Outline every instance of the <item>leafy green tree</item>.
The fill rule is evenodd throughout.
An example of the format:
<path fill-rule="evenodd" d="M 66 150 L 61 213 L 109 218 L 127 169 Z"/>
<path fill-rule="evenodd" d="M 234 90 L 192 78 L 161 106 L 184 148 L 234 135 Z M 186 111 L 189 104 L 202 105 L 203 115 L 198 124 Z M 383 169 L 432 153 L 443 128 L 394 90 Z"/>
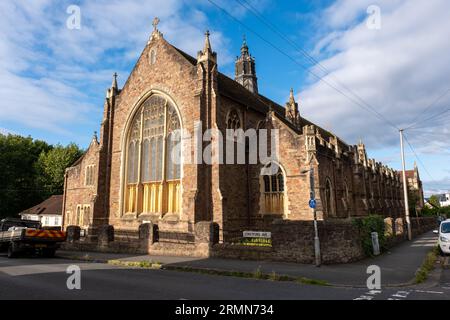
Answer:
<path fill-rule="evenodd" d="M 37 204 L 53 194 L 62 194 L 63 190 L 65 168 L 69 166 L 81 156 L 83 153 L 76 144 L 70 144 L 66 147 L 59 145 L 54 147 L 43 141 L 38 140 L 34 140 L 30 137 L 24 137 L 16 135 L 6 135 L 0 134 L 0 219 L 9 216 L 15 216 L 20 212 Z"/>
<path fill-rule="evenodd" d="M 64 183 L 64 177 L 65 169 L 74 163 L 83 153 L 83 152 L 76 144 L 72 143 L 65 147 L 60 145 L 57 145 L 50 150 L 41 153 L 36 163 L 36 169 L 38 173 L 37 182 L 45 190 L 46 196 L 63 193 Z"/>
<path fill-rule="evenodd" d="M 34 140 L 30 137 L 23 137 L 16 135 L 6 135 L 0 134 L 0 218 L 10 216 L 14 216 L 21 211 L 36 204 L 42 199 L 41 194 L 42 190 L 35 184 L 37 174 L 34 165 L 42 152 L 46 152 L 52 148 L 46 142 L 38 140 Z"/>
<path fill-rule="evenodd" d="M 409 210 L 410 214 L 415 216 L 416 214 L 416 209 L 419 204 L 419 197 L 416 191 L 408 191 L 408 200 Z"/>
<path fill-rule="evenodd" d="M 438 196 L 434 195 L 433 195 L 429 198 L 428 202 L 436 207 L 440 207 L 440 202 Z"/>

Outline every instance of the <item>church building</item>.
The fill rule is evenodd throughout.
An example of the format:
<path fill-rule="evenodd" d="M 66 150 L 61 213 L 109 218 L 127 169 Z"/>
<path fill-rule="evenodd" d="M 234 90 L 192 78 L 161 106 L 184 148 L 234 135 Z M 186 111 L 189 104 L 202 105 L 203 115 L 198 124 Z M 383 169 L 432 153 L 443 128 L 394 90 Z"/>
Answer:
<path fill-rule="evenodd" d="M 123 87 L 119 88 L 115 74 L 111 86 L 107 91 L 99 137 L 95 134 L 84 155 L 66 171 L 63 205 L 63 228 L 78 226 L 85 242 L 95 243 L 102 240 L 99 233 L 107 226 L 114 235 L 114 242 L 128 241 L 138 248 L 143 236 L 144 225 L 151 226 L 152 239 L 149 247 L 140 250 L 171 254 L 202 255 L 198 246 L 200 228 L 215 236 L 208 242 L 225 245 L 239 242 L 244 231 L 267 231 L 276 236 L 274 225 L 298 222 L 312 222 L 315 212 L 308 206 L 312 191 L 316 202 L 315 214 L 320 222 L 349 221 L 353 218 L 376 214 L 395 219 L 404 217 L 404 208 L 401 180 L 396 171 L 368 157 L 364 143 L 348 144 L 332 133 L 305 119 L 291 89 L 289 100 L 282 106 L 266 97 L 258 89 L 258 80 L 269 81 L 257 77 L 256 64 L 245 39 L 235 63 L 235 78 L 231 79 L 219 71 L 216 54 L 211 46 L 208 31 L 202 48 L 195 58 L 169 43 L 158 29 L 156 19 L 152 35 Z M 169 155 L 177 152 L 176 145 L 185 143 L 180 131 L 194 136 L 200 122 L 202 134 L 209 129 L 219 130 L 225 138 L 228 129 L 278 131 L 279 152 L 275 162 L 276 171 L 262 176 L 262 168 L 274 163 L 212 163 L 174 162 Z M 244 147 L 247 161 L 251 147 L 246 139 Z M 210 142 L 200 140 L 200 145 L 206 147 Z M 286 237 L 290 231 L 283 232 Z"/>

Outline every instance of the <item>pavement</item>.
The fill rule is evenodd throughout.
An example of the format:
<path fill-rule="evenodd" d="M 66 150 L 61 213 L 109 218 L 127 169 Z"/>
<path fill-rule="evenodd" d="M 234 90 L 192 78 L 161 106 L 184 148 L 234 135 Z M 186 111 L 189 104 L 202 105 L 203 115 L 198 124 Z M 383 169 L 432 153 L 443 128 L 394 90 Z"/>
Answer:
<path fill-rule="evenodd" d="M 187 268 L 201 270 L 232 271 L 251 273 L 258 269 L 263 273 L 270 273 L 274 272 L 278 275 L 285 275 L 293 277 L 301 277 L 324 281 L 333 286 L 338 287 L 367 288 L 366 283 L 368 277 L 367 268 L 373 265 L 380 267 L 382 288 L 408 286 L 413 285 L 416 272 L 421 266 L 426 255 L 437 243 L 437 236 L 430 232 L 416 238 L 411 242 L 404 242 L 378 257 L 366 259 L 355 263 L 336 265 L 324 265 L 320 267 L 309 265 L 290 263 L 283 263 L 264 261 L 258 261 L 206 258 L 208 259 L 182 257 L 147 255 L 135 255 L 86 252 L 58 251 L 57 255 L 62 258 L 69 259 L 85 259 L 100 262 L 106 262 L 110 260 L 118 260 L 124 262 L 157 262 L 162 265 L 162 269 Z"/>

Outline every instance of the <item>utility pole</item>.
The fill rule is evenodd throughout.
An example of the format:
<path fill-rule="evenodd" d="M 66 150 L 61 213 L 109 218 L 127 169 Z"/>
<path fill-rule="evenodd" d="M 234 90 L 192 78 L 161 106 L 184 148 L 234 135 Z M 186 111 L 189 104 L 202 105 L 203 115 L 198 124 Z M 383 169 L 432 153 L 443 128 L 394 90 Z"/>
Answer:
<path fill-rule="evenodd" d="M 403 188 L 404 193 L 405 211 L 405 215 L 406 219 L 408 236 L 408 240 L 411 241 L 412 239 L 411 226 L 409 212 L 409 204 L 408 195 L 407 184 L 405 168 L 405 159 L 404 152 L 403 135 L 404 129 L 399 129 L 400 135 L 401 157 L 402 162 L 402 166 Z"/>
<path fill-rule="evenodd" d="M 312 211 L 314 219 L 314 241 L 315 263 L 318 268 L 321 264 L 320 242 L 318 231 L 317 218 L 316 208 L 315 191 L 314 173 L 314 169 L 312 166 L 309 171 L 310 183 L 310 207 Z"/>

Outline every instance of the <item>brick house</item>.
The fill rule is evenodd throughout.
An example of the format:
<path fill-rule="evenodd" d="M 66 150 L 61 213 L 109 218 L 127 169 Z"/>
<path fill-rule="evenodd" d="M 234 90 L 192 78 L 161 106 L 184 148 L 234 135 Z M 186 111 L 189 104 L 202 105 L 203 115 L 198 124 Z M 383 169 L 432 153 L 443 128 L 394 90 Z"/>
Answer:
<path fill-rule="evenodd" d="M 418 167 L 416 163 L 414 163 L 414 170 L 405 170 L 406 179 L 407 183 L 407 187 L 409 196 L 410 206 L 414 203 L 417 210 L 421 210 L 424 207 L 425 203 L 424 197 L 423 186 L 422 182 L 420 178 Z M 402 178 L 402 171 L 397 171 L 398 174 L 401 180 Z M 409 208 L 412 209 L 414 208 Z"/>
<path fill-rule="evenodd" d="M 243 230 L 269 230 L 274 221 L 311 221 L 314 215 L 308 205 L 310 194 L 309 170 L 313 167 L 318 219 L 322 221 L 345 220 L 374 212 L 394 219 L 403 217 L 403 205 L 401 181 L 395 171 L 368 157 L 363 143 L 349 145 L 330 132 L 313 124 L 301 116 L 292 90 L 288 101 L 284 107 L 259 94 L 255 63 L 244 40 L 240 57 L 236 60 L 235 79 L 231 79 L 218 71 L 217 54 L 212 50 L 207 32 L 203 50 L 194 58 L 169 43 L 156 27 L 123 88 L 119 90 L 115 74 L 111 87 L 107 91 L 99 140 L 95 134 L 85 155 L 66 171 L 63 211 L 64 215 L 63 227 L 78 226 L 85 229 L 90 241 L 96 241 L 99 230 L 106 225 L 114 227 L 116 239 L 139 237 L 140 226 L 150 223 L 157 226 L 160 253 L 174 252 L 169 243 L 186 244 L 177 248 L 175 253 L 190 254 L 189 248 L 196 239 L 197 225 L 204 222 L 213 223 L 218 229 L 218 243 L 231 243 L 241 236 Z M 177 134 L 180 129 L 194 136 L 199 122 L 203 133 L 208 129 L 218 129 L 225 137 L 227 129 L 279 130 L 279 152 L 276 164 L 278 170 L 270 175 L 261 175 L 261 169 L 269 164 L 172 163 L 168 154 L 173 154 L 174 142 L 185 143 Z M 244 141 L 247 160 L 249 143 Z M 204 148 L 209 143 L 199 141 Z"/>

